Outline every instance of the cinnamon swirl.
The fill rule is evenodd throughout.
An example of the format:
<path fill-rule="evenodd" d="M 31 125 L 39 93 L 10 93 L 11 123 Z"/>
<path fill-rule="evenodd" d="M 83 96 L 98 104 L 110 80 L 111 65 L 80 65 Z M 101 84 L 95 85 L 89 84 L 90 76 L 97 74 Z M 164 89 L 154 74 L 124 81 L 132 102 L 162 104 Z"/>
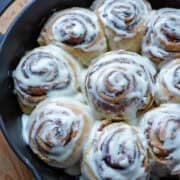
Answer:
<path fill-rule="evenodd" d="M 84 105 L 77 101 L 73 100 L 69 98 L 59 98 L 49 98 L 41 102 L 35 109 L 29 117 L 28 120 L 27 128 L 29 136 L 29 144 L 33 152 L 42 160 L 49 165 L 55 167 L 65 169 L 71 168 L 80 161 L 82 154 L 82 149 L 91 127 L 92 120 L 92 116 L 88 107 Z"/>
<path fill-rule="evenodd" d="M 89 65 L 91 59 L 107 51 L 107 46 L 105 36 L 97 17 L 95 13 L 87 9 L 83 8 L 69 8 L 71 9 L 66 9 L 55 13 L 47 22 L 43 28 L 38 39 L 39 44 L 42 45 L 50 43 L 55 43 L 59 46 L 70 52 L 74 56 L 84 65 Z"/>
<path fill-rule="evenodd" d="M 24 113 L 30 113 L 35 106 L 42 100 L 48 96 L 63 95 L 70 95 L 78 91 L 79 85 L 78 78 L 80 71 L 80 67 L 74 58 L 62 49 L 53 45 L 47 45 L 49 46 L 40 47 L 33 50 L 27 53 L 20 61 L 17 67 L 13 73 L 13 77 L 15 86 L 15 91 L 18 97 L 19 103 Z"/>
<path fill-rule="evenodd" d="M 164 167 L 168 168 L 172 175 L 180 175 L 180 143 L 179 139 L 180 135 L 180 104 L 162 104 L 161 106 L 154 109 L 148 112 L 144 115 L 142 119 L 141 126 L 150 146 L 150 151 L 152 159 L 154 162 L 153 166 L 157 166 Z M 153 171 L 155 171 L 159 168 L 154 168 Z M 159 174 L 158 171 L 157 174 Z"/>
<path fill-rule="evenodd" d="M 155 89 L 155 96 L 156 101 L 158 104 L 168 102 L 175 102 L 180 103 L 180 59 L 174 59 L 176 60 L 172 60 L 168 63 L 161 67 L 160 72 L 157 77 L 157 79 Z"/>
<path fill-rule="evenodd" d="M 143 40 L 142 47 L 142 53 L 153 61 L 158 65 L 166 60 L 171 60 L 176 58 L 180 58 L 180 11 L 179 9 L 167 8 L 162 8 L 164 9 L 157 10 L 152 16 L 147 26 L 147 29 Z"/>
<path fill-rule="evenodd" d="M 155 83 L 154 77 L 156 73 L 156 71 L 152 63 L 147 59 L 135 53 L 126 51 L 113 51 L 105 54 L 95 59 L 89 68 L 86 76 L 84 85 L 85 87 L 85 92 L 89 103 L 92 107 L 97 117 L 101 119 L 105 118 L 117 120 L 121 119 L 125 119 L 129 120 L 129 123 L 134 123 L 130 120 L 135 119 L 137 111 L 145 111 L 152 105 L 154 92 L 153 87 Z"/>
<path fill-rule="evenodd" d="M 113 50 L 122 49 L 136 52 L 140 52 L 141 42 L 143 36 L 145 31 L 145 27 L 149 14 L 151 11 L 151 7 L 149 3 L 145 0 L 96 0 L 92 6 L 92 9 L 95 9 L 96 12 L 103 25 L 104 30 L 105 28 L 105 33 L 109 43 L 110 49 Z"/>
<path fill-rule="evenodd" d="M 95 124 L 83 154 L 82 169 L 82 175 L 85 180 L 112 180 L 110 179 L 117 180 L 143 180 L 148 179 L 149 175 L 149 160 L 147 154 L 147 146 L 145 138 L 135 127 L 128 125 L 124 123 L 113 123 L 105 121 L 95 123 Z"/>

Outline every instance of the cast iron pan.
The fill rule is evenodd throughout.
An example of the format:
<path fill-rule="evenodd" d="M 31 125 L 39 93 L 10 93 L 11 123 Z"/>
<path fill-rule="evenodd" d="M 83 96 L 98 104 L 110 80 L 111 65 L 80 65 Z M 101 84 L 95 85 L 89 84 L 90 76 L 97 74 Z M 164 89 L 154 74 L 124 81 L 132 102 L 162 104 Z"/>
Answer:
<path fill-rule="evenodd" d="M 28 167 L 32 172 L 35 179 L 40 180 L 70 180 L 75 178 L 68 176 L 58 169 L 51 168 L 46 165 L 33 154 L 23 141 L 21 133 L 21 125 L 20 118 L 21 112 L 17 103 L 16 97 L 13 93 L 12 71 L 16 66 L 19 60 L 24 54 L 26 51 L 31 49 L 37 46 L 36 40 L 42 26 L 48 17 L 55 11 L 66 8 L 75 6 L 86 7 L 90 6 L 93 0 L 34 0 L 22 11 L 11 25 L 5 34 L 1 36 L 0 49 L 0 125 L 3 132 L 7 140 L 15 152 L 18 156 Z M 154 8 L 169 7 L 173 7 L 180 8 L 180 0 L 149 0 Z M 13 0 L 0 0 L 0 15 L 4 9 Z M 167 178 L 165 179 L 175 179 L 175 177 Z"/>

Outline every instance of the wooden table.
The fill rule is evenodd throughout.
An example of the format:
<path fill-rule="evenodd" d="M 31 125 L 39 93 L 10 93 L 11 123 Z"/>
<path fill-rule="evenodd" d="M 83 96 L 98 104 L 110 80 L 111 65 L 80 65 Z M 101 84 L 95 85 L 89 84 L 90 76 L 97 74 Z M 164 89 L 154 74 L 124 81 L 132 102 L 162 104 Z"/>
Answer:
<path fill-rule="evenodd" d="M 7 143 L 3 136 L 1 132 L 0 133 L 0 180 L 31 180 L 33 179 L 31 173 L 24 165 L 16 156 Z M 7 10 L 0 18 L 0 32 L 5 32 L 9 24 L 18 13 L 30 0 L 16 0 Z"/>

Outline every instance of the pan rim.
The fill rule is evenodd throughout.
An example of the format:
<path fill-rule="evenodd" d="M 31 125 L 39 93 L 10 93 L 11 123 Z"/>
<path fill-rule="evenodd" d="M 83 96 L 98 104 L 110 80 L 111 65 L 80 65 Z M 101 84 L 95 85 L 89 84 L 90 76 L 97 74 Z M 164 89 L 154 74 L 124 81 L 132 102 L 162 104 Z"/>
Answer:
<path fill-rule="evenodd" d="M 4 118 L 0 117 L 0 127 L 1 131 L 10 147 L 17 156 L 31 172 L 33 176 L 36 180 L 42 180 L 42 178 L 35 167 L 34 166 L 19 150 L 18 147 L 17 149 L 9 136 L 3 121 L 2 119 Z M 25 6 L 22 10 L 15 18 L 10 24 L 8 28 L 4 34 L 2 34 L 2 41 L 0 43 L 0 55 L 1 55 L 3 48 L 3 47 L 6 42 L 9 35 L 15 26 L 21 19 L 21 18 L 31 7 L 36 5 L 37 1 L 36 0 L 32 0 L 27 6 Z"/>

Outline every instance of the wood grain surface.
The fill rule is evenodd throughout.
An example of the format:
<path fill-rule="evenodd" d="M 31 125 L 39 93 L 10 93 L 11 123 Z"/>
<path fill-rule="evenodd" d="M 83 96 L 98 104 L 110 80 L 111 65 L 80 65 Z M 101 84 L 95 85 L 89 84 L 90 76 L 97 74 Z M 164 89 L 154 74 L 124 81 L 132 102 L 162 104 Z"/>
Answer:
<path fill-rule="evenodd" d="M 0 180 L 32 180 L 33 178 L 30 171 L 27 168 L 17 157 L 11 149 L 7 143 L 1 132 L 0 133 Z M 14 18 L 20 11 L 30 0 L 16 0 L 6 11 L 0 18 L 0 32 L 5 32 L 10 23 Z"/>
<path fill-rule="evenodd" d="M 32 0 L 15 0 L 14 3 L 12 3 L 2 16 L 0 18 L 0 32 L 5 32 L 7 28 L 11 22 L 15 17 L 22 9 L 22 8 L 26 7 L 24 6 L 28 4 L 26 3 L 28 3 Z"/>

